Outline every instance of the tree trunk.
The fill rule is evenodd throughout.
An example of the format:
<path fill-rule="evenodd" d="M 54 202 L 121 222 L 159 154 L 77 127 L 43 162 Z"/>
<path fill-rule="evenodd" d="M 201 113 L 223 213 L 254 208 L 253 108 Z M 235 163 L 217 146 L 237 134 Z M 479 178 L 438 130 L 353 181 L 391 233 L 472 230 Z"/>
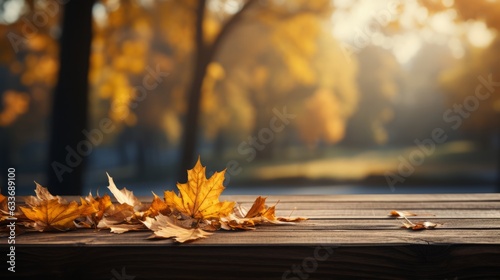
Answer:
<path fill-rule="evenodd" d="M 58 79 L 53 98 L 50 135 L 48 185 L 50 191 L 58 195 L 70 195 L 81 194 L 83 187 L 83 174 L 86 162 L 86 158 L 94 147 L 82 144 L 85 137 L 81 131 L 87 127 L 88 91 L 88 78 L 90 47 L 92 36 L 92 8 L 95 0 L 77 0 L 67 2 L 64 6 L 64 13 L 62 23 L 62 32 L 60 40 L 60 65 Z"/>
<path fill-rule="evenodd" d="M 193 168 L 198 137 L 199 117 L 200 111 L 201 91 L 204 77 L 205 77 L 207 65 L 208 65 L 205 46 L 203 40 L 203 24 L 206 0 L 200 0 L 197 11 L 196 10 L 195 36 L 196 53 L 194 60 L 193 79 L 188 94 L 188 104 L 181 146 L 181 164 L 178 171 L 177 182 L 187 182 L 187 170 Z"/>
<path fill-rule="evenodd" d="M 500 193 L 500 115 L 499 113 L 495 114 L 498 116 L 496 117 L 497 123 L 497 133 L 496 137 L 497 145 L 496 143 L 497 155 L 497 183 L 496 181 L 497 187 L 497 192 Z"/>
<path fill-rule="evenodd" d="M 196 149 L 199 131 L 199 121 L 201 97 L 201 91 L 204 78 L 206 74 L 208 64 L 214 59 L 215 55 L 224 39 L 230 31 L 242 17 L 245 12 L 258 1 L 247 1 L 242 8 L 223 25 L 219 33 L 211 45 L 206 45 L 203 40 L 204 36 L 203 27 L 204 16 L 206 4 L 206 0 L 200 0 L 196 13 L 195 32 L 195 38 L 196 53 L 194 59 L 193 79 L 188 94 L 188 105 L 184 127 L 183 136 L 181 139 L 181 164 L 177 172 L 177 182 L 187 182 L 187 170 L 192 168 L 195 165 Z"/>
<path fill-rule="evenodd" d="M 4 127 L 0 127 L 0 154 L 2 155 L 0 158 L 0 169 L 1 171 L 0 176 L 1 182 L 7 182 L 7 177 L 8 169 L 10 168 L 14 168 L 16 167 L 12 165 L 11 158 L 11 144 L 10 146 L 11 140 L 8 133 L 8 128 Z M 4 190 L 4 193 L 6 193 L 6 190 Z"/>

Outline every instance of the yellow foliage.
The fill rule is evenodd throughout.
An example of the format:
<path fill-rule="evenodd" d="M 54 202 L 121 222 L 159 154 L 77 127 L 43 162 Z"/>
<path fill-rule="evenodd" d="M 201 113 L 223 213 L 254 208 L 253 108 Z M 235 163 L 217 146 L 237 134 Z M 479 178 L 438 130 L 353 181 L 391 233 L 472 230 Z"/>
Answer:
<path fill-rule="evenodd" d="M 343 138 L 345 131 L 345 118 L 341 113 L 340 107 L 342 106 L 338 99 L 332 91 L 325 89 L 318 89 L 303 105 L 303 110 L 300 115 L 308 117 L 298 119 L 297 122 L 298 129 L 300 132 L 300 138 L 312 148 L 319 140 L 323 140 L 328 143 L 332 144 L 338 142 Z"/>
<path fill-rule="evenodd" d="M 287 19 L 287 20 L 275 23 L 272 38 L 272 42 L 283 56 L 284 61 L 288 66 L 293 77 L 303 84 L 310 85 L 315 83 L 315 76 L 311 66 L 310 60 L 316 51 L 316 40 L 320 30 L 319 18 L 314 15 L 305 13 Z"/>
<path fill-rule="evenodd" d="M 10 90 L 3 93 L 3 104 L 4 110 L 0 112 L 0 126 L 7 126 L 13 123 L 19 116 L 23 114 L 28 110 L 29 106 L 30 97 L 26 93 Z"/>

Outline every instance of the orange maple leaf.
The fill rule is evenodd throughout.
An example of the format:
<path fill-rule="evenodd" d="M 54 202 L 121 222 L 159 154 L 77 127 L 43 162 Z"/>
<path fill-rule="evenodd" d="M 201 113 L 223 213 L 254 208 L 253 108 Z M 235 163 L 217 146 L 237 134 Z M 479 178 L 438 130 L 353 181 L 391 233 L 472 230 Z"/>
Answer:
<path fill-rule="evenodd" d="M 113 206 L 111 200 L 110 196 L 106 194 L 102 197 L 98 196 L 94 198 L 91 193 L 84 199 L 80 197 L 81 205 L 88 206 L 91 210 L 91 214 L 85 217 L 85 220 L 78 223 L 78 227 L 92 227 L 96 226 L 103 217 L 105 212 L 111 207 Z"/>
<path fill-rule="evenodd" d="M 183 184 L 177 183 L 180 194 L 176 195 L 173 191 L 165 191 L 165 200 L 168 206 L 190 217 L 197 219 L 205 219 L 216 218 L 227 215 L 233 211 L 234 202 L 220 202 L 219 198 L 224 189 L 223 185 L 225 170 L 216 173 L 207 180 L 205 173 L 206 168 L 201 164 L 199 157 L 197 162 L 193 169 L 188 170 L 188 182 Z"/>
<path fill-rule="evenodd" d="M 7 197 L 3 195 L 0 192 L 0 222 L 7 219 L 9 216 L 9 214 L 7 202 Z"/>
<path fill-rule="evenodd" d="M 75 200 L 68 203 L 65 200 L 58 196 L 53 196 L 47 189 L 35 182 L 36 184 L 36 190 L 35 188 L 36 197 L 30 197 L 25 200 L 28 207 L 21 206 L 20 209 L 27 219 L 31 220 L 34 223 L 26 223 L 28 227 L 32 228 L 39 231 L 58 230 L 64 231 L 70 229 L 76 228 L 75 219 L 91 215 L 95 212 L 95 209 L 88 204 L 78 204 Z"/>
<path fill-rule="evenodd" d="M 149 208 L 145 211 L 143 216 L 148 217 L 154 217 L 160 214 L 167 215 L 171 214 L 171 211 L 169 207 L 165 201 L 159 197 L 154 193 L 153 192 L 154 197 L 152 202 Z"/>
<path fill-rule="evenodd" d="M 251 208 L 247 211 L 241 207 L 238 208 L 238 213 L 236 214 L 232 213 L 226 217 L 222 217 L 217 223 L 223 229 L 228 230 L 241 229 L 246 230 L 250 230 L 255 229 L 254 226 L 260 224 L 266 223 L 277 224 L 288 224 L 292 222 L 296 222 L 305 220 L 308 218 L 298 217 L 276 217 L 275 213 L 275 209 L 276 205 L 269 207 L 265 205 L 266 197 L 258 196 L 254 202 Z"/>
<path fill-rule="evenodd" d="M 31 207 L 20 207 L 21 210 L 27 218 L 34 222 L 32 226 L 34 230 L 43 231 L 52 230 L 54 229 L 63 231 L 75 228 L 74 220 L 79 217 L 91 214 L 93 210 L 87 205 L 79 205 L 75 200 L 67 204 L 61 203 L 56 199 L 52 199 L 41 201 L 39 205 Z"/>

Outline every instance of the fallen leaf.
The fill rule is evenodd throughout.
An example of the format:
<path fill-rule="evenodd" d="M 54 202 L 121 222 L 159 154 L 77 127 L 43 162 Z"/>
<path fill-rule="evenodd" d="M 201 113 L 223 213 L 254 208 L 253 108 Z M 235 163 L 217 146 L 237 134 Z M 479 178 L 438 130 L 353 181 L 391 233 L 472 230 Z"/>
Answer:
<path fill-rule="evenodd" d="M 407 211 L 402 211 L 392 210 L 389 215 L 389 216 L 394 217 L 402 217 L 417 216 L 417 214 Z"/>
<path fill-rule="evenodd" d="M 10 217 L 10 213 L 8 209 L 7 201 L 7 197 L 3 195 L 0 192 L 0 222 Z"/>
<path fill-rule="evenodd" d="M 154 217 L 160 214 L 160 213 L 164 215 L 170 215 L 171 211 L 169 207 L 164 200 L 159 197 L 154 193 L 153 192 L 154 197 L 152 202 L 149 208 L 140 216 L 149 217 Z"/>
<path fill-rule="evenodd" d="M 113 178 L 107 173 L 109 184 L 108 188 L 120 204 L 127 204 L 133 207 L 135 209 L 134 210 L 138 211 L 142 210 L 142 204 L 137 197 L 134 196 L 132 191 L 130 191 L 125 188 L 119 190 L 115 184 Z"/>
<path fill-rule="evenodd" d="M 419 216 L 427 215 L 431 216 L 435 216 L 435 215 L 428 213 L 423 213 L 417 214 L 412 212 L 406 211 L 402 211 L 392 210 L 389 215 L 389 216 L 394 217 L 402 217 Z"/>
<path fill-rule="evenodd" d="M 35 182 L 36 187 L 35 190 L 36 197 L 32 196 L 30 196 L 25 199 L 25 203 L 30 206 L 38 206 L 43 201 L 53 200 L 55 199 L 59 202 L 63 204 L 68 202 L 66 200 L 59 196 L 53 196 L 48 190 L 48 189 Z"/>
<path fill-rule="evenodd" d="M 276 205 L 268 208 L 265 204 L 267 197 L 258 196 L 251 207 L 247 212 L 243 207 L 239 206 L 235 208 L 235 214 L 231 213 L 230 215 L 220 218 L 220 228 L 227 230 L 232 230 L 236 229 L 251 230 L 255 229 L 255 225 L 266 223 L 277 224 L 286 224 L 306 220 L 306 218 L 300 217 L 276 217 L 275 210 Z"/>
<path fill-rule="evenodd" d="M 110 229 L 110 232 L 120 234 L 128 231 L 135 230 L 140 230 L 145 228 L 143 224 L 139 222 L 131 223 L 120 221 L 115 220 L 112 218 L 105 217 L 101 219 L 97 225 L 97 228 L 104 229 Z"/>
<path fill-rule="evenodd" d="M 35 230 L 40 231 L 58 230 L 63 231 L 75 228 L 74 220 L 79 217 L 91 214 L 92 210 L 86 205 L 80 205 L 75 201 L 68 203 L 62 203 L 56 198 L 49 200 L 41 200 L 38 206 L 22 207 L 21 205 L 20 209 L 29 220 L 34 221 L 28 226 Z"/>
<path fill-rule="evenodd" d="M 217 172 L 207 180 L 205 173 L 205 169 L 201 164 L 199 157 L 197 162 L 193 169 L 188 170 L 188 182 L 183 184 L 177 183 L 179 191 L 179 196 L 172 191 L 165 191 L 165 201 L 171 208 L 191 217 L 197 219 L 205 219 L 216 218 L 227 215 L 233 211 L 234 202 L 219 202 L 219 197 L 224 189 L 223 185 L 225 170 L 221 172 Z"/>
<path fill-rule="evenodd" d="M 297 217 L 277 217 L 277 220 L 283 222 L 297 222 L 306 220 L 308 219 L 304 217 L 300 217 L 296 216 Z"/>
<path fill-rule="evenodd" d="M 85 198 L 86 199 L 81 198 L 81 204 L 86 205 L 93 210 L 91 214 L 86 216 L 82 219 L 77 220 L 76 223 L 77 227 L 86 228 L 95 228 L 103 217 L 106 211 L 113 207 L 110 196 L 106 194 L 102 197 L 98 196 L 94 198 L 91 193 Z"/>
<path fill-rule="evenodd" d="M 137 230 L 143 228 L 142 224 L 138 218 L 134 209 L 131 205 L 125 203 L 123 204 L 111 204 L 104 212 L 102 217 L 97 224 L 97 228 L 102 229 L 111 229 L 111 232 L 117 233 L 121 233 L 125 232 L 129 230 Z"/>
<path fill-rule="evenodd" d="M 10 228 L 6 227 L 15 219 L 16 224 L 21 225 L 29 221 L 24 214 L 18 209 L 17 205 L 12 212 L 12 205 L 10 210 L 9 207 L 9 198 L 5 196 L 0 193 L 0 237 L 6 237 L 10 236 Z M 15 234 L 18 235 L 23 234 L 25 231 L 22 226 L 15 226 Z"/>
<path fill-rule="evenodd" d="M 160 214 L 154 218 L 147 217 L 143 223 L 147 227 L 155 233 L 149 238 L 173 238 L 177 242 L 182 243 L 208 237 L 212 234 L 199 228 L 187 228 L 176 225 L 175 220 L 170 217 Z"/>
<path fill-rule="evenodd" d="M 402 228 L 404 228 L 411 229 L 416 231 L 418 230 L 429 229 L 433 229 L 439 225 L 441 225 L 442 224 L 426 221 L 421 221 L 414 223 L 406 218 L 406 217 L 403 218 L 407 221 L 406 222 L 402 222 Z"/>
<path fill-rule="evenodd" d="M 264 204 L 267 198 L 259 196 L 256 199 L 254 203 L 250 209 L 245 215 L 246 218 L 253 218 L 254 222 L 260 220 L 254 218 L 262 217 L 261 221 L 264 222 L 276 223 L 283 222 L 295 222 L 300 221 L 307 220 L 307 218 L 301 217 L 276 217 L 275 210 L 277 203 L 271 207 L 268 207 Z"/>
<path fill-rule="evenodd" d="M 244 218 L 238 217 L 233 213 L 232 213 L 225 217 L 222 217 L 214 223 L 218 223 L 218 224 L 222 229 L 227 230 L 234 230 L 238 229 L 245 230 L 254 230 L 255 228 L 255 222 L 253 218 Z"/>
<path fill-rule="evenodd" d="M 246 218 L 251 218 L 259 216 L 263 215 L 261 214 L 266 211 L 266 207 L 265 203 L 266 199 L 265 197 L 260 196 L 258 197 L 257 197 L 252 206 L 244 216 Z"/>
<path fill-rule="evenodd" d="M 103 216 L 107 209 L 108 210 L 111 206 L 112 208 L 112 204 L 110 196 L 106 194 L 102 197 L 97 196 L 99 197 L 94 198 L 91 194 L 84 199 L 91 205 L 95 211 L 92 215 L 93 221 L 97 222 L 102 219 Z"/>

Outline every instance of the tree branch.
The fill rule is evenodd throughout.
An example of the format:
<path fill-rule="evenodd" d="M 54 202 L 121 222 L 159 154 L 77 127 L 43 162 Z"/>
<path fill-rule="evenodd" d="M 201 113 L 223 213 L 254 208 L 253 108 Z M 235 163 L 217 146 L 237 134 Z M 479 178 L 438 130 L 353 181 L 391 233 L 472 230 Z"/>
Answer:
<path fill-rule="evenodd" d="M 249 10 L 255 3 L 259 2 L 256 0 L 248 0 L 239 11 L 232 16 L 221 28 L 219 33 L 212 44 L 209 48 L 207 52 L 207 61 L 211 61 L 215 56 L 216 52 L 219 48 L 221 43 L 230 31 L 241 19 L 248 9 Z"/>

